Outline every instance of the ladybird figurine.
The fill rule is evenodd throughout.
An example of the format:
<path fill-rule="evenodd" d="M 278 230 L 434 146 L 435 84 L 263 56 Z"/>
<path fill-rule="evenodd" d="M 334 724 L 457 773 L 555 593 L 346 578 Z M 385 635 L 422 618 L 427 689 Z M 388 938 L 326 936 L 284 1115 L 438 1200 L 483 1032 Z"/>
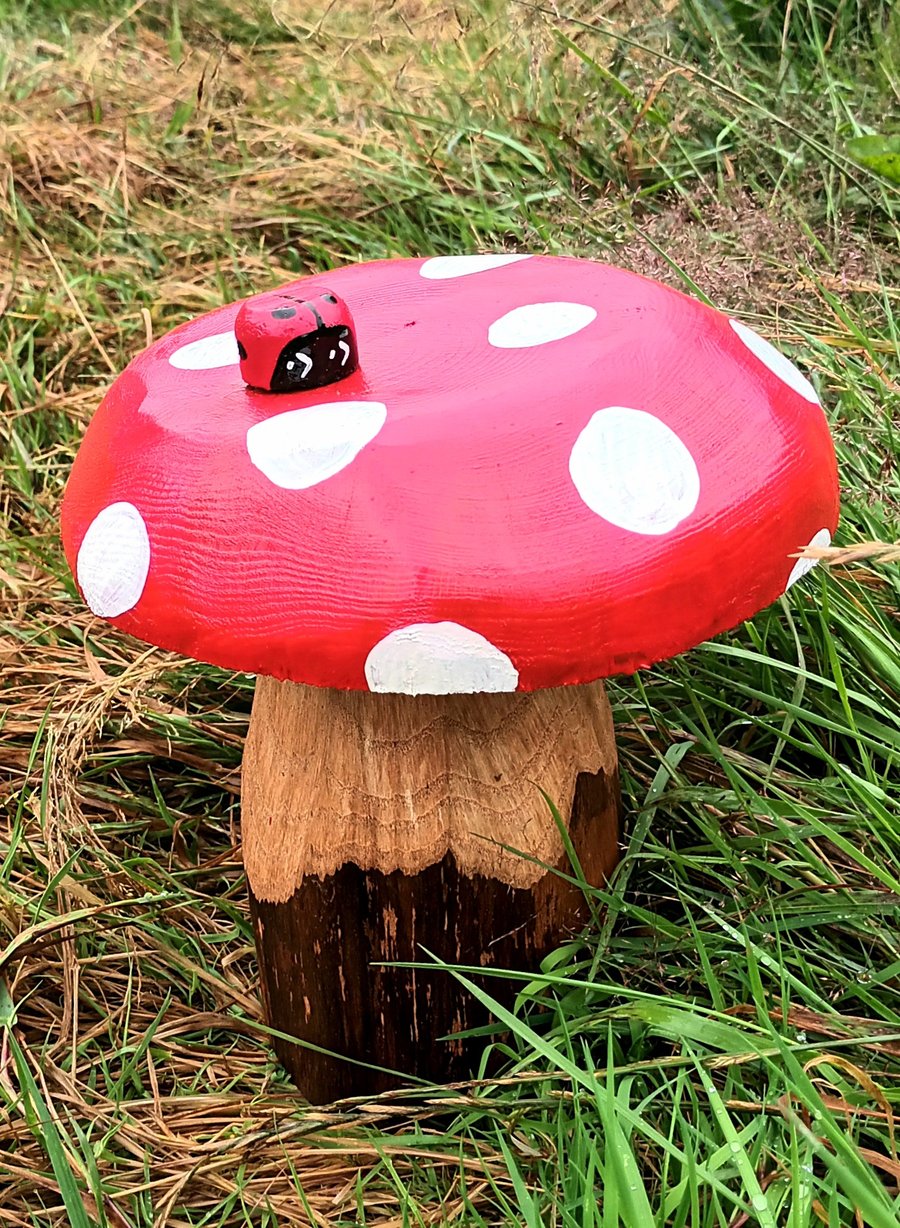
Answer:
<path fill-rule="evenodd" d="M 253 389 L 275 392 L 294 392 L 317 388 L 343 379 L 358 368 L 358 360 L 352 318 L 346 303 L 330 291 L 325 290 L 306 300 L 301 295 L 276 291 L 247 299 L 234 320 L 242 378 Z"/>

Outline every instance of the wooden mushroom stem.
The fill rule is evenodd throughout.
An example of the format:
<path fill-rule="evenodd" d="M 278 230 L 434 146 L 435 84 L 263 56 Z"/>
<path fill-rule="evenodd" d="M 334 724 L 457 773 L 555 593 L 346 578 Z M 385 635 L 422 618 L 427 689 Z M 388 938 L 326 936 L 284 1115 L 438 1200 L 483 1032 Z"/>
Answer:
<path fill-rule="evenodd" d="M 584 893 L 546 867 L 572 872 L 563 839 L 541 790 L 557 803 L 587 882 L 601 884 L 618 858 L 619 794 L 612 716 L 602 683 L 526 693 L 413 697 L 316 689 L 263 677 L 258 682 L 243 765 L 243 843 L 266 1010 L 273 1028 L 363 1062 L 441 1081 L 467 1075 L 467 1045 L 438 1039 L 485 1022 L 484 1009 L 446 972 L 375 967 L 380 961 L 424 961 L 426 950 L 450 963 L 529 969 L 585 920 Z M 314 1103 L 379 1090 L 397 1081 L 289 1042 L 276 1042 L 279 1056 L 303 1092 Z M 502 998 L 511 982 L 492 978 L 488 990 Z"/>

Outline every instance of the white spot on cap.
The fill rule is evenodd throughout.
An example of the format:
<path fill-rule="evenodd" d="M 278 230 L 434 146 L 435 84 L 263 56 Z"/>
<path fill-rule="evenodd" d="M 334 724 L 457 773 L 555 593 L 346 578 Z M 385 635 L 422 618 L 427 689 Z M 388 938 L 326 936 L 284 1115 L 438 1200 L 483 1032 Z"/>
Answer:
<path fill-rule="evenodd" d="M 82 541 L 76 560 L 76 575 L 86 602 L 95 615 L 105 618 L 113 618 L 133 608 L 142 595 L 150 566 L 150 542 L 145 524 L 137 508 L 128 502 L 118 502 L 104 508 L 91 523 Z"/>
<path fill-rule="evenodd" d="M 650 413 L 621 406 L 613 406 L 596 411 L 576 441 L 570 454 L 569 471 L 579 495 L 593 512 L 621 528 L 641 534 L 659 535 L 669 532 L 694 511 L 699 497 L 700 481 L 696 465 L 689 450 L 671 428 Z"/>
<path fill-rule="evenodd" d="M 246 440 L 251 462 L 272 482 L 283 489 L 296 490 L 309 488 L 333 476 L 350 464 L 364 447 L 374 439 L 386 422 L 387 410 L 383 402 L 343 401 L 290 410 L 257 423 L 248 430 Z"/>
<path fill-rule="evenodd" d="M 754 355 L 777 376 L 797 393 L 813 404 L 820 405 L 816 391 L 808 379 L 778 350 L 769 342 L 745 324 L 732 319 L 729 322 L 734 332 Z"/>
<path fill-rule="evenodd" d="M 184 370 L 209 370 L 239 363 L 239 357 L 236 338 L 233 331 L 228 331 L 197 340 L 180 347 L 169 356 L 169 361 L 172 366 Z"/>
<path fill-rule="evenodd" d="M 525 305 L 514 309 L 491 324 L 488 334 L 489 343 L 498 348 L 528 348 L 565 338 L 583 329 L 596 318 L 597 312 L 591 306 L 570 302 L 544 302 Z"/>
<path fill-rule="evenodd" d="M 807 558 L 799 558 L 795 562 L 788 579 L 785 591 L 811 571 L 817 564 L 818 560 Z M 828 547 L 831 542 L 831 533 L 826 527 L 816 532 L 808 545 L 812 547 Z"/>
<path fill-rule="evenodd" d="M 440 280 L 461 277 L 500 267 L 529 258 L 528 254 L 496 254 L 494 255 L 464 255 L 444 257 L 437 257 L 426 260 L 419 270 L 421 276 L 427 279 Z"/>
<path fill-rule="evenodd" d="M 453 622 L 412 624 L 389 634 L 372 649 L 365 664 L 365 677 L 372 692 L 410 694 L 460 694 L 514 691 L 518 684 L 518 672 L 508 657 L 477 632 Z"/>

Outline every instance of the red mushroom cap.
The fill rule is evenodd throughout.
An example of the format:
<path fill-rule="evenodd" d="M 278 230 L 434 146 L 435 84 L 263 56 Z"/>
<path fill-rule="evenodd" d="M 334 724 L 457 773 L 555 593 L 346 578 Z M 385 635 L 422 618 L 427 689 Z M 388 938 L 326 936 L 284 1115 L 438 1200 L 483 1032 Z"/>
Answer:
<path fill-rule="evenodd" d="M 600 263 L 538 256 L 467 256 L 360 264 L 294 283 L 278 293 L 303 304 L 335 289 L 353 313 L 360 366 L 329 387 L 276 394 L 246 387 L 239 365 L 235 321 L 272 308 L 270 294 L 227 306 L 180 327 L 138 356 L 112 386 L 85 435 L 66 491 L 62 528 L 67 556 L 90 609 L 145 640 L 221 666 L 329 687 L 432 693 L 536 689 L 626 673 L 686 650 L 769 605 L 809 567 L 790 556 L 808 543 L 829 541 L 839 513 L 836 462 L 827 422 L 812 386 L 788 360 L 748 327 L 653 281 Z"/>

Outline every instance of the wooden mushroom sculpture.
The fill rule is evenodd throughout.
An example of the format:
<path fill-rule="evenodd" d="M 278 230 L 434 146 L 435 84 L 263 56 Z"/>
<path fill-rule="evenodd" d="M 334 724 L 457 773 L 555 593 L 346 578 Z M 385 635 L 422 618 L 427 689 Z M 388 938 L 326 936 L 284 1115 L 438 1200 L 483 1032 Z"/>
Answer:
<path fill-rule="evenodd" d="M 477 1006 L 447 973 L 377 966 L 436 957 L 472 965 L 529 968 L 584 919 L 582 894 L 555 870 L 570 871 L 563 839 L 541 790 L 557 803 L 586 879 L 600 884 L 617 859 L 618 795 L 614 733 L 601 679 L 669 658 L 738 623 L 776 599 L 807 567 L 790 556 L 808 543 L 828 542 L 839 509 L 834 450 L 813 386 L 781 354 L 749 328 L 669 288 L 612 267 L 575 259 L 497 255 L 390 261 L 347 267 L 220 309 L 180 327 L 139 355 L 113 385 L 90 426 L 74 466 L 62 513 L 65 549 L 89 608 L 140 638 L 208 662 L 259 675 L 243 770 L 243 841 L 265 1002 L 274 1028 L 365 1063 L 439 1079 L 465 1072 L 465 1045 L 438 1041 L 481 1021 Z M 383 1076 L 284 1041 L 278 1051 L 304 1093 L 317 1102 L 385 1085 Z"/>

